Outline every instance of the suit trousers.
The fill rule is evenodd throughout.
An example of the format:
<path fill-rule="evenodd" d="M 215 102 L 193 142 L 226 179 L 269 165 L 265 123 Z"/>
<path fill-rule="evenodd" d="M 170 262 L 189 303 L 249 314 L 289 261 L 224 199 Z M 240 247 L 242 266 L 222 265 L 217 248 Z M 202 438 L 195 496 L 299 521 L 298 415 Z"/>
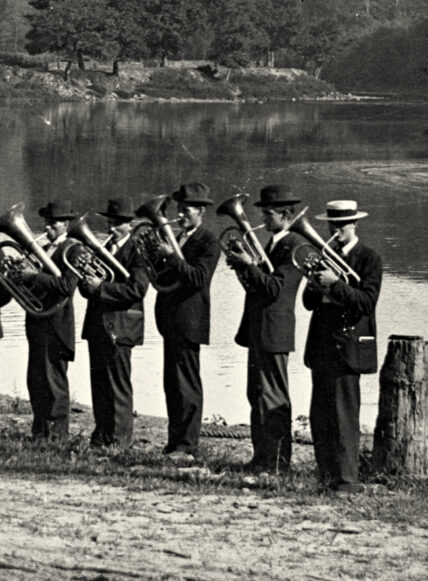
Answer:
<path fill-rule="evenodd" d="M 323 371 L 315 368 L 312 372 L 313 390 L 310 412 L 310 421 L 316 459 L 320 473 L 321 481 L 325 481 L 334 486 L 341 484 L 353 484 L 358 482 L 360 428 L 359 427 L 360 393 L 359 374 L 346 374 L 340 375 Z"/>
<path fill-rule="evenodd" d="M 92 397 L 94 417 L 96 426 L 91 438 L 91 444 L 96 445 L 110 445 L 115 444 L 126 447 L 132 443 L 133 423 L 133 396 L 131 380 L 131 347 L 113 344 L 106 334 L 101 333 L 96 337 L 90 337 L 88 340 Z"/>
<path fill-rule="evenodd" d="M 165 450 L 167 453 L 177 450 L 193 453 L 198 445 L 202 418 L 203 398 L 202 384 L 200 376 L 200 345 L 189 340 L 181 334 L 170 331 L 164 335 L 164 388 L 169 422 L 168 427 L 168 442 Z"/>
<path fill-rule="evenodd" d="M 252 443 L 254 448 L 253 463 L 271 469 L 281 468 L 287 469 L 291 459 L 291 403 L 288 390 L 288 378 L 287 373 L 288 353 L 272 353 L 261 350 L 258 345 L 251 345 L 248 354 L 248 376 L 247 395 L 251 408 L 250 418 Z"/>
<path fill-rule="evenodd" d="M 58 344 L 49 332 L 41 332 L 36 336 L 29 336 L 27 332 L 29 343 L 29 356 L 27 372 L 27 384 L 34 417 L 32 427 L 32 435 L 45 437 L 49 436 L 60 437 L 68 434 L 69 420 L 69 387 L 67 375 L 68 361 L 61 359 Z"/>

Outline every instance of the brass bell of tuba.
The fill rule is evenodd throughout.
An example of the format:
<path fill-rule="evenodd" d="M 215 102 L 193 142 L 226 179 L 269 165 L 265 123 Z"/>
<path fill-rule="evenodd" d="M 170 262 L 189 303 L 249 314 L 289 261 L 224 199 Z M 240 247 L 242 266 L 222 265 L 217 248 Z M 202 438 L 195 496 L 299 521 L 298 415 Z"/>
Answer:
<path fill-rule="evenodd" d="M 141 205 L 136 212 L 137 216 L 143 219 L 133 229 L 132 236 L 142 260 L 143 266 L 150 281 L 154 288 L 159 292 L 170 292 L 178 288 L 179 282 L 175 281 L 170 284 L 164 284 L 161 282 L 162 276 L 167 272 L 164 266 L 156 257 L 156 247 L 161 242 L 167 242 L 172 249 L 175 255 L 184 260 L 183 254 L 174 234 L 171 224 L 176 223 L 179 219 L 169 220 L 166 216 L 166 208 L 171 200 L 170 196 L 160 195 L 149 200 Z"/>
<path fill-rule="evenodd" d="M 239 227 L 233 226 L 222 231 L 219 239 L 221 248 L 226 255 L 232 250 L 242 248 L 248 252 L 259 266 L 264 264 L 271 275 L 274 270 L 273 266 L 257 237 L 254 232 L 264 227 L 263 224 L 252 228 L 245 213 L 243 206 L 249 197 L 249 194 L 243 193 L 238 193 L 222 202 L 216 211 L 216 215 L 226 215 L 232 217 L 236 222 Z"/>
<path fill-rule="evenodd" d="M 63 260 L 66 265 L 80 280 L 84 280 L 88 276 L 93 276 L 103 281 L 113 282 L 118 274 L 127 280 L 131 275 L 124 266 L 108 251 L 106 247 L 113 237 L 113 235 L 108 236 L 105 241 L 100 242 L 90 228 L 87 222 L 88 212 L 72 220 L 68 230 L 68 237 L 73 238 L 75 242 L 66 247 L 63 254 Z"/>
<path fill-rule="evenodd" d="M 348 265 L 346 261 L 337 254 L 330 245 L 338 234 L 333 235 L 328 241 L 325 241 L 310 224 L 306 215 L 307 211 L 309 207 L 307 206 L 293 219 L 288 228 L 288 230 L 302 235 L 307 241 L 295 247 L 292 251 L 292 261 L 294 265 L 309 281 L 314 286 L 328 296 L 328 291 L 316 281 L 316 274 L 319 269 L 327 267 L 348 284 L 351 278 L 360 283 L 360 276 Z"/>
<path fill-rule="evenodd" d="M 19 202 L 11 207 L 7 212 L 0 217 L 0 231 L 8 235 L 13 240 L 5 240 L 0 243 L 0 283 L 25 311 L 31 315 L 39 317 L 51 316 L 64 306 L 69 297 L 47 304 L 46 292 L 37 293 L 34 289 L 32 284 L 18 283 L 13 278 L 13 274 L 28 267 L 36 272 L 40 272 L 44 269 L 55 276 L 60 277 L 61 271 L 40 245 L 37 239 L 33 234 L 26 221 L 23 214 L 25 203 Z"/>

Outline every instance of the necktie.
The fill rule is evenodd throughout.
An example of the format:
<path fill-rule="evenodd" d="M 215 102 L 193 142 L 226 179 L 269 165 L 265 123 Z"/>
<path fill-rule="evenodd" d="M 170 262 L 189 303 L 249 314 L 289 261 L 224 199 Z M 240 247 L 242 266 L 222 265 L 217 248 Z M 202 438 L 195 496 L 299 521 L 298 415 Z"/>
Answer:
<path fill-rule="evenodd" d="M 273 251 L 275 244 L 274 239 L 272 236 L 268 243 L 266 247 L 266 253 L 269 254 Z"/>
<path fill-rule="evenodd" d="M 186 231 L 182 231 L 179 235 L 177 240 L 180 248 L 184 245 L 188 238 L 188 235 Z"/>

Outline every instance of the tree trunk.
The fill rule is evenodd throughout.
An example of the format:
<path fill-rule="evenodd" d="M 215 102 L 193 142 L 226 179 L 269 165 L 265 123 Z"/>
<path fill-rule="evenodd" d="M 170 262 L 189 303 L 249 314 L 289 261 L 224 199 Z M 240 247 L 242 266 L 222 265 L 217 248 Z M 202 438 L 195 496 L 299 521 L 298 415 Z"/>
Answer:
<path fill-rule="evenodd" d="M 378 416 L 374 436 L 373 463 L 375 470 L 393 474 L 403 472 L 421 475 L 428 473 L 428 343 L 421 337 L 391 335 L 389 339 L 388 350 L 380 375 L 380 392 Z"/>
<path fill-rule="evenodd" d="M 113 63 L 113 67 L 112 74 L 114 76 L 119 76 L 119 61 L 115 60 Z"/>
<path fill-rule="evenodd" d="M 271 68 L 274 68 L 275 66 L 275 52 L 273 51 L 268 51 L 267 54 L 267 60 L 268 58 L 267 66 Z"/>
<path fill-rule="evenodd" d="M 80 70 L 85 70 L 85 65 L 82 51 L 79 49 L 78 51 L 77 49 L 77 54 L 78 66 Z"/>
<path fill-rule="evenodd" d="M 70 74 L 73 61 L 71 60 L 68 61 L 64 71 L 64 76 L 63 74 L 64 81 L 68 81 L 69 79 Z"/>

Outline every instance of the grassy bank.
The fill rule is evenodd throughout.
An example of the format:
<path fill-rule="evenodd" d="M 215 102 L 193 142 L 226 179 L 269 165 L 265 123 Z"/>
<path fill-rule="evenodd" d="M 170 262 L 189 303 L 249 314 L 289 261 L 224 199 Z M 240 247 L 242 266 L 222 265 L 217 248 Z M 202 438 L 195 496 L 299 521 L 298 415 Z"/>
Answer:
<path fill-rule="evenodd" d="M 163 489 L 171 493 L 179 493 L 189 489 L 204 494 L 240 494 L 249 488 L 264 496 L 283 497 L 292 494 L 299 498 L 316 498 L 320 495 L 334 500 L 334 493 L 318 490 L 312 445 L 293 443 L 293 469 L 291 475 L 271 474 L 263 473 L 257 476 L 244 474 L 241 465 L 251 457 L 251 444 L 249 438 L 242 437 L 242 429 L 238 438 L 202 437 L 196 466 L 173 466 L 161 452 L 166 440 L 166 419 L 146 416 L 135 416 L 135 443 L 130 450 L 107 449 L 95 450 L 89 446 L 89 435 L 94 426 L 91 409 L 80 406 L 72 405 L 70 438 L 66 442 L 34 443 L 30 439 L 31 411 L 27 401 L 0 395 L 0 473 L 30 475 L 35 478 L 47 478 L 69 477 L 90 481 L 95 479 L 99 482 L 146 490 Z M 362 453 L 362 477 L 367 489 L 364 495 L 364 503 L 368 505 L 360 514 L 360 518 L 367 518 L 372 510 L 379 517 L 381 510 L 382 518 L 392 521 L 405 520 L 409 522 L 423 518 L 423 506 L 427 499 L 428 480 L 408 476 L 388 477 L 373 473 L 371 469 L 371 453 L 366 445 Z M 390 493 L 395 498 L 394 502 L 390 502 Z"/>
<path fill-rule="evenodd" d="M 210 66 L 195 68 L 145 68 L 141 66 L 128 66 L 123 68 L 118 76 L 100 70 L 72 71 L 68 80 L 64 80 L 62 71 L 54 70 L 50 71 L 39 68 L 15 66 L 0 64 L 0 98 L 26 99 L 77 100 L 96 100 L 105 99 L 128 100 L 190 100 L 263 102 L 313 100 L 336 100 L 344 98 L 336 92 L 333 86 L 295 69 L 279 69 L 253 68 L 232 70 L 228 69 L 213 70 Z"/>

